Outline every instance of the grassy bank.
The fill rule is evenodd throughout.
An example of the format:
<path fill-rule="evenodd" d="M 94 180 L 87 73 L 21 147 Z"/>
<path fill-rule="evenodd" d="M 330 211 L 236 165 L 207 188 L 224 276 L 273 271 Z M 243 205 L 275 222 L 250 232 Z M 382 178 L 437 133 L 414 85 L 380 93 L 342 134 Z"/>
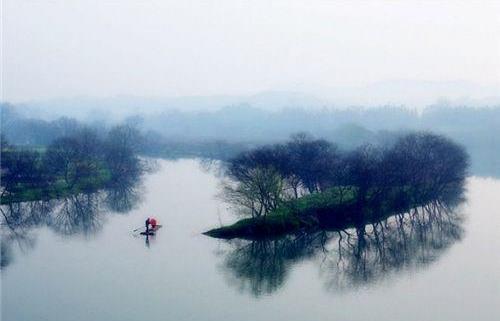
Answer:
<path fill-rule="evenodd" d="M 341 194 L 339 189 L 333 188 L 324 192 L 311 194 L 284 203 L 279 207 L 265 216 L 242 219 L 231 225 L 225 226 L 207 231 L 203 234 L 213 237 L 229 239 L 234 238 L 249 238 L 275 237 L 285 234 L 300 231 L 312 231 L 320 229 L 327 230 L 338 230 L 378 221 L 398 213 L 404 212 L 427 203 L 423 198 L 418 203 L 407 189 L 400 188 L 388 193 L 382 201 L 365 202 L 362 206 L 358 201 L 354 189 Z"/>
<path fill-rule="evenodd" d="M 0 203 L 1 205 L 12 203 L 45 200 L 60 198 L 85 192 L 92 192 L 104 187 L 111 179 L 110 171 L 104 168 L 100 170 L 98 175 L 88 178 L 82 178 L 70 186 L 62 177 L 61 177 L 46 186 L 40 187 L 35 187 L 19 184 L 14 191 L 8 194 L 4 194 L 0 199 Z"/>
<path fill-rule="evenodd" d="M 292 200 L 283 203 L 281 206 L 264 216 L 259 217 L 242 219 L 231 225 L 213 229 L 206 232 L 203 234 L 213 237 L 230 239 L 238 237 L 249 238 L 267 236 L 276 236 L 304 229 L 315 229 L 326 223 L 322 218 L 323 214 L 327 212 L 330 217 L 336 217 L 336 223 L 340 224 L 344 224 L 349 220 L 349 216 L 344 214 L 354 207 L 355 199 L 355 193 L 352 191 L 341 193 L 339 189 L 334 188 L 324 192 L 311 194 Z"/>

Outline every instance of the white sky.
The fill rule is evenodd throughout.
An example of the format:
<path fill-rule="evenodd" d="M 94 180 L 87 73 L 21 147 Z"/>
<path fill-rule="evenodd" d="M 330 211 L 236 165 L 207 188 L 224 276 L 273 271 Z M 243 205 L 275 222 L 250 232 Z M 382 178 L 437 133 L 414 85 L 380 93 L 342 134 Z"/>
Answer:
<path fill-rule="evenodd" d="M 128 95 L 149 96 L 205 95 L 222 94 L 245 94 L 306 84 L 310 86 L 355 86 L 374 82 L 397 79 L 444 81 L 462 80 L 490 86 L 500 84 L 500 1 L 399 1 L 365 2 L 345 1 L 221 1 L 142 1 L 136 0 L 104 1 L 47 1 L 0 0 L 2 4 L 2 69 L 3 101 L 15 102 L 59 97 Z"/>

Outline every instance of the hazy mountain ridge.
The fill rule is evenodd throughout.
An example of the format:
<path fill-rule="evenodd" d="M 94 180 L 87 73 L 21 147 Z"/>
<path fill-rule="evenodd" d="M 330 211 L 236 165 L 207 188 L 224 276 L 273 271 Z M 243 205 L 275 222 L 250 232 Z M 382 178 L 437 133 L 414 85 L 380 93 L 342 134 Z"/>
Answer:
<path fill-rule="evenodd" d="M 464 81 L 452 81 L 446 82 L 403 80 L 376 82 L 365 86 L 333 87 L 298 85 L 282 90 L 270 90 L 248 95 L 178 96 L 180 97 L 144 97 L 129 95 L 97 98 L 87 97 L 76 97 L 24 102 L 16 104 L 24 115 L 48 120 L 52 120 L 62 116 L 74 117 L 81 120 L 92 121 L 96 120 L 95 114 L 99 114 L 99 119 L 114 122 L 121 121 L 125 118 L 137 114 L 154 114 L 169 113 L 174 111 L 191 112 L 213 112 L 224 108 L 238 106 L 248 106 L 268 111 L 277 112 L 287 109 L 305 109 L 317 111 L 324 109 L 335 109 L 370 108 L 384 106 L 404 107 L 409 109 L 421 111 L 433 106 L 446 106 L 450 107 L 465 106 L 473 107 L 500 106 L 500 88 L 493 86 L 487 87 Z"/>

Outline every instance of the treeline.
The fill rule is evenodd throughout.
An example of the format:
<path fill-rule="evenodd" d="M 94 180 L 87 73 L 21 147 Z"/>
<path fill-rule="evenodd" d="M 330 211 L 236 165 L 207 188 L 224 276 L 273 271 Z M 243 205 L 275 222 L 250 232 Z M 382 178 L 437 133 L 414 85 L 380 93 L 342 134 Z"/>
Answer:
<path fill-rule="evenodd" d="M 300 131 L 308 132 L 317 137 L 323 137 L 328 140 L 335 141 L 338 135 L 353 138 L 348 140 L 350 145 L 356 144 L 360 138 L 364 138 L 371 133 L 387 130 L 393 131 L 405 129 L 410 130 L 430 130 L 451 136 L 457 133 L 468 133 L 469 136 L 485 134 L 485 130 L 489 130 L 490 134 L 499 133 L 500 123 L 500 108 L 487 107 L 481 108 L 475 106 L 461 107 L 434 106 L 426 109 L 420 113 L 402 106 L 384 106 L 369 108 L 357 108 L 341 109 L 329 108 L 312 110 L 305 106 L 301 108 L 291 108 L 273 112 L 246 105 L 224 107 L 216 111 L 196 112 L 168 111 L 151 115 L 144 115 L 140 117 L 144 127 L 158 132 L 164 136 L 174 139 L 196 140 L 201 138 L 213 140 L 222 139 L 232 142 L 250 141 L 257 142 L 274 142 L 271 140 L 286 140 L 290 134 Z M 337 143 L 345 143 L 343 139 Z"/>
<path fill-rule="evenodd" d="M 386 106 L 365 108 L 308 110 L 306 105 L 302 108 L 286 109 L 275 112 L 267 111 L 249 106 L 233 106 L 210 112 L 190 112 L 172 111 L 141 117 L 142 127 L 156 132 L 159 137 L 163 137 L 162 144 L 157 145 L 153 150 L 162 157 L 197 156 L 226 160 L 235 156 L 240 152 L 262 145 L 286 141 L 290 135 L 296 132 L 306 132 L 316 137 L 321 137 L 336 144 L 340 149 L 351 150 L 367 144 L 384 146 L 393 143 L 399 135 L 414 131 L 430 131 L 450 138 L 465 147 L 471 156 L 471 175 L 500 177 L 500 111 L 500 107 L 482 107 L 474 106 L 452 107 L 444 105 L 436 105 L 419 112 L 401 106 L 397 107 Z"/>
<path fill-rule="evenodd" d="M 430 107 L 419 113 L 403 107 L 386 107 L 312 110 L 300 109 L 287 109 L 277 112 L 271 112 L 249 106 L 233 106 L 210 112 L 184 112 L 176 111 L 160 112 L 154 115 L 137 115 L 126 118 L 124 124 L 135 126 L 140 129 L 144 137 L 139 153 L 149 156 L 168 158 L 197 157 L 226 160 L 236 156 L 241 152 L 262 145 L 284 141 L 294 132 L 303 131 L 335 143 L 340 149 L 351 150 L 366 144 L 386 146 L 393 143 L 399 135 L 412 131 L 430 131 L 447 136 L 466 147 L 471 157 L 471 173 L 475 175 L 500 177 L 500 108 L 448 107 L 444 105 Z M 47 146 L 55 138 L 72 134 L 86 126 L 91 126 L 100 136 L 104 136 L 111 126 L 104 121 L 105 115 L 96 115 L 93 121 L 85 124 L 80 121 L 65 117 L 50 121 L 27 117 L 18 106 L 0 104 L 2 116 L 2 132 L 13 145 L 32 146 Z"/>
<path fill-rule="evenodd" d="M 105 135 L 106 130 L 102 124 L 96 123 L 87 125 L 75 119 L 66 117 L 62 117 L 56 120 L 50 121 L 27 117 L 20 113 L 21 109 L 9 104 L 0 104 L 1 110 L 2 135 L 13 145 L 27 146 L 31 147 L 38 146 L 46 146 L 52 142 L 55 138 L 74 135 L 85 127 L 91 127 L 100 136 Z"/>
<path fill-rule="evenodd" d="M 451 107 L 438 105 L 426 108 L 420 113 L 402 106 L 386 106 L 367 108 L 334 109 L 308 110 L 307 106 L 273 112 L 245 105 L 240 105 L 221 108 L 215 111 L 185 112 L 172 110 L 146 115 L 139 114 L 126 118 L 124 123 L 139 125 L 145 132 L 151 130 L 174 141 L 226 140 L 230 142 L 255 142 L 266 143 L 287 139 L 290 134 L 301 131 L 336 142 L 338 137 L 338 143 L 352 146 L 364 142 L 377 131 L 418 130 L 430 130 L 452 137 L 456 135 L 462 138 L 480 136 L 484 138 L 489 132 L 490 137 L 498 137 L 500 132 L 500 107 Z M 20 107 L 0 103 L 3 130 L 14 144 L 47 144 L 55 137 L 68 134 L 81 126 L 81 121 L 65 117 L 50 121 L 27 117 Z M 88 125 L 97 129 L 106 127 L 106 115 L 104 112 L 100 118 L 97 114 Z"/>
<path fill-rule="evenodd" d="M 244 209 L 252 217 L 264 216 L 270 213 L 277 213 L 281 207 L 306 196 L 317 194 L 323 205 L 340 204 L 347 201 L 363 208 L 378 206 L 389 198 L 402 209 L 412 205 L 421 205 L 431 200 L 439 200 L 451 195 L 457 195 L 457 190 L 461 190 L 467 174 L 468 156 L 464 148 L 445 137 L 426 132 L 415 132 L 401 136 L 390 146 L 383 147 L 371 145 L 364 145 L 348 152 L 343 152 L 334 144 L 323 139 L 315 139 L 304 134 L 295 134 L 289 142 L 263 146 L 243 153 L 229 161 L 226 169 L 227 179 L 223 188 L 223 195 L 226 200 Z"/>
<path fill-rule="evenodd" d="M 25 149 L 10 145 L 2 133 L 1 154 L 1 169 L 2 203 L 14 201 L 21 201 L 51 198 L 79 192 L 89 192 L 119 182 L 120 180 L 138 176 L 144 168 L 142 163 L 137 154 L 141 136 L 138 130 L 133 127 L 125 125 L 120 125 L 112 128 L 104 135 L 100 135 L 97 130 L 87 127 L 81 127 L 69 134 L 55 139 L 45 148 L 33 149 Z"/>

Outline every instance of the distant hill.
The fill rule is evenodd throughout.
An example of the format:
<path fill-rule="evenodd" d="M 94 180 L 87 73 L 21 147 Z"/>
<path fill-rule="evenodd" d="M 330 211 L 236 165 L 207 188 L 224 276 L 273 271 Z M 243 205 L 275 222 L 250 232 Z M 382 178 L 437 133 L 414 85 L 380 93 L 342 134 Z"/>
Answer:
<path fill-rule="evenodd" d="M 437 82 L 433 81 L 396 80 L 392 81 L 379 82 L 363 86 L 339 87 L 325 87 L 310 85 L 299 85 L 283 90 L 266 91 L 248 95 L 181 96 L 177 97 L 143 97 L 127 95 L 112 97 L 97 98 L 85 97 L 62 98 L 40 101 L 33 101 L 16 104 L 21 107 L 21 112 L 27 116 L 50 120 L 63 116 L 73 117 L 81 120 L 90 121 L 102 120 L 114 122 L 121 121 L 127 117 L 138 114 L 148 115 L 161 113 L 176 110 L 184 112 L 205 111 L 215 111 L 227 107 L 248 106 L 263 110 L 276 112 L 285 109 L 302 109 L 315 111 L 325 109 L 345 109 L 355 107 L 369 108 L 383 106 L 404 107 L 421 111 L 430 106 L 467 106 L 471 107 L 500 106 L 500 88 L 480 86 L 473 83 L 462 81 Z"/>

